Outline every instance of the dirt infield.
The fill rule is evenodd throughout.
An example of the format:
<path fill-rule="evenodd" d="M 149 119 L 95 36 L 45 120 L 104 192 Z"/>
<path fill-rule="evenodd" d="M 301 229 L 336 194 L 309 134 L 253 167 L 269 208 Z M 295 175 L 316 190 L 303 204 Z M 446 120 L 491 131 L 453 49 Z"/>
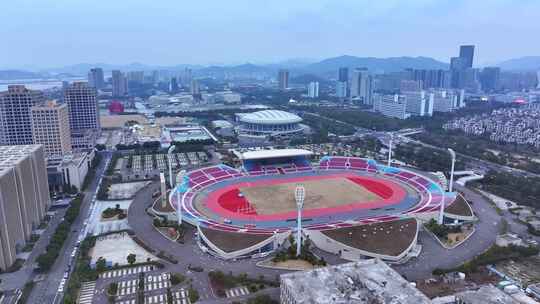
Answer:
<path fill-rule="evenodd" d="M 359 202 L 366 203 L 381 200 L 379 196 L 347 178 L 340 177 L 328 179 L 306 181 L 302 183 L 306 190 L 306 196 L 303 210 L 326 208 L 331 208 Z M 294 197 L 295 189 L 298 183 L 284 183 L 272 185 L 265 185 L 249 187 L 241 187 L 240 191 L 259 215 L 266 215 L 287 212 L 296 211 L 296 203 Z"/>

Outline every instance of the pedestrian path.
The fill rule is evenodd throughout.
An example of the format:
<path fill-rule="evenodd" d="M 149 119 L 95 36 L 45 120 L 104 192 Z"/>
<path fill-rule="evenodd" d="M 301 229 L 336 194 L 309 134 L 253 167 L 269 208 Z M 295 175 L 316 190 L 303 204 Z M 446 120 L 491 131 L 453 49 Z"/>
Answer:
<path fill-rule="evenodd" d="M 86 282 L 82 283 L 81 288 L 79 292 L 79 299 L 78 303 L 81 304 L 91 304 L 95 293 L 95 289 L 96 283 L 94 282 Z"/>
<path fill-rule="evenodd" d="M 144 265 L 146 266 L 141 266 L 121 269 L 108 271 L 101 274 L 99 278 L 111 278 L 124 276 L 141 273 L 142 272 L 146 272 L 151 271 L 155 269 L 155 266 L 149 265 Z"/>
<path fill-rule="evenodd" d="M 225 291 L 227 299 L 228 298 L 243 296 L 247 295 L 250 293 L 247 287 L 243 286 L 239 287 L 233 288 Z"/>

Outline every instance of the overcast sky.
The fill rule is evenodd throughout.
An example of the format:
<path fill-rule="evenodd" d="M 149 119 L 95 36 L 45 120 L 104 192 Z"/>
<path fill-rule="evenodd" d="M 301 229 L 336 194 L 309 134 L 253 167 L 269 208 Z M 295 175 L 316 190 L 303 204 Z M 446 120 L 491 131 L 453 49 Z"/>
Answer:
<path fill-rule="evenodd" d="M 78 63 L 99 63 L 124 64 L 134 62 L 164 65 L 185 63 L 198 64 L 223 64 L 275 62 L 291 58 L 306 58 L 321 59 L 345 54 L 359 56 L 387 57 L 398 56 L 428 56 L 448 62 L 450 56 L 457 56 L 459 44 L 475 44 L 477 48 L 476 64 L 492 63 L 512 58 L 530 55 L 540 55 L 540 0 L 272 0 L 266 1 L 246 0 L 0 0 L 0 67 L 55 67 Z"/>

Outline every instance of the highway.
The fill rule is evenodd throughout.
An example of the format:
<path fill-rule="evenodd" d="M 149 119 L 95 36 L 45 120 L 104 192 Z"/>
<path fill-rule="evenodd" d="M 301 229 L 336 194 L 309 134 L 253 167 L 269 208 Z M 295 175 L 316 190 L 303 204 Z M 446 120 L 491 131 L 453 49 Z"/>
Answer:
<path fill-rule="evenodd" d="M 55 304 L 60 302 L 64 294 L 65 289 L 59 292 L 59 287 L 66 271 L 68 271 L 68 265 L 71 265 L 74 260 L 72 253 L 76 245 L 80 232 L 85 229 L 84 223 L 91 213 L 96 197 L 96 192 L 101 182 L 102 177 L 106 167 L 110 161 L 112 154 L 108 152 L 100 152 L 103 158 L 95 173 L 94 178 L 85 192 L 85 196 L 81 208 L 80 214 L 76 221 L 72 224 L 72 231 L 69 235 L 65 243 L 60 255 L 49 272 L 45 274 L 45 278 L 36 283 L 29 298 L 28 303 L 50 303 Z"/>

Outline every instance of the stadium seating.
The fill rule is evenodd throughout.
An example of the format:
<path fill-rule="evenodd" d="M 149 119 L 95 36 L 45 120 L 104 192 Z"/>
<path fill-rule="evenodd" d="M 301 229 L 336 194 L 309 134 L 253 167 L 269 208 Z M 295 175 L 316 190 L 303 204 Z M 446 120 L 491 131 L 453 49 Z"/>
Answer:
<path fill-rule="evenodd" d="M 225 231 L 237 231 L 266 234 L 278 231 L 287 231 L 289 228 L 278 225 L 274 226 L 266 224 L 261 227 L 238 225 L 230 222 L 223 223 L 223 219 L 216 218 L 212 219 L 202 215 L 193 205 L 193 199 L 199 191 L 218 182 L 248 176 L 286 174 L 292 174 L 305 171 L 312 171 L 313 167 L 304 159 L 292 159 L 290 163 L 267 165 L 263 166 L 255 162 L 246 162 L 240 170 L 224 165 L 219 165 L 195 170 L 187 173 L 184 183 L 189 187 L 183 187 L 182 203 L 186 212 L 186 218 L 194 219 L 198 224 Z M 378 164 L 373 160 L 352 157 L 334 156 L 322 157 L 317 167 L 320 170 L 353 170 L 362 172 L 377 172 L 389 178 L 401 181 L 417 191 L 420 196 L 420 201 L 411 209 L 402 213 L 411 214 L 437 211 L 444 197 L 440 191 L 440 187 L 428 178 L 407 169 L 395 167 L 388 167 Z M 256 215 L 256 211 L 252 208 L 247 200 L 236 191 L 223 195 L 221 204 L 227 210 L 248 215 Z M 391 197 L 392 190 L 379 183 L 366 183 L 361 184 L 384 198 Z M 336 219 L 335 221 L 313 225 L 308 229 L 321 230 L 334 229 L 338 227 L 345 227 L 352 224 Z M 360 223 L 373 223 L 398 219 L 399 216 L 388 215 L 376 217 L 355 219 Z"/>

